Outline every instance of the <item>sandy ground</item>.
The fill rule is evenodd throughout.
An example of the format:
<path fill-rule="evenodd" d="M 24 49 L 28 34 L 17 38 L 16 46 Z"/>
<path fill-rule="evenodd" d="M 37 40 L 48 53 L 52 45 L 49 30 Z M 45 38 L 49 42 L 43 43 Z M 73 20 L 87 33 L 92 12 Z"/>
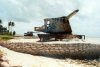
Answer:
<path fill-rule="evenodd" d="M 77 39 L 67 40 L 59 41 L 55 41 L 45 42 L 41 42 L 43 43 L 56 44 L 62 44 L 75 43 L 89 43 L 96 44 L 100 44 L 100 38 L 86 38 L 85 40 Z M 39 41 L 39 39 L 26 39 L 22 37 L 23 38 L 18 38 L 9 40 L 9 42 L 20 42 L 27 43 L 25 42 L 34 43 L 41 43 L 37 41 Z"/>
<path fill-rule="evenodd" d="M 36 56 L 28 54 L 21 53 L 10 50 L 6 48 L 0 46 L 0 50 L 1 50 L 7 55 L 3 56 L 2 60 L 3 59 L 4 60 L 8 60 L 8 61 L 10 65 L 11 66 L 15 66 L 30 67 L 100 67 L 100 61 L 99 63 L 100 60 L 96 61 L 98 60 L 85 61 L 85 63 L 81 62 L 81 60 L 75 61 L 77 60 L 69 59 L 58 59 L 47 57 L 40 56 Z M 41 42 L 44 43 L 50 43 L 48 44 L 57 43 L 55 44 L 59 43 L 57 44 L 68 43 L 93 43 L 100 44 L 100 38 L 85 38 L 87 39 L 83 41 L 81 40 L 75 39 L 70 41 L 64 40 L 66 41 L 57 41 L 53 42 L 55 41 L 49 42 Z M 35 43 L 33 42 L 38 43 L 40 42 L 36 42 L 40 40 L 38 39 L 29 39 L 21 38 L 17 38 L 15 39 L 9 40 L 9 42 L 23 42 L 24 43 L 26 42 Z"/>
<path fill-rule="evenodd" d="M 44 57 L 40 56 L 36 56 L 28 54 L 20 53 L 12 51 L 6 48 L 0 46 L 0 50 L 4 52 L 6 54 L 1 58 L 4 60 L 8 60 L 10 66 L 17 66 L 28 67 L 100 67 L 98 66 L 93 64 L 89 64 L 89 65 L 82 63 L 78 63 L 77 65 L 77 61 L 70 59 L 59 59 Z M 7 63 L 2 63 L 5 64 L 7 65 Z M 9 67 L 9 66 L 5 66 L 5 67 Z"/>

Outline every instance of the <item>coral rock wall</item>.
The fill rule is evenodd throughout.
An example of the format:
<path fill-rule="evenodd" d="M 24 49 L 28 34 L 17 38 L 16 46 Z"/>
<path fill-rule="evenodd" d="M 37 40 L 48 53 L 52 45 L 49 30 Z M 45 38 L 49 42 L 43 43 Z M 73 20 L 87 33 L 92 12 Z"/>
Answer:
<path fill-rule="evenodd" d="M 8 48 L 9 49 L 19 52 L 27 53 L 35 55 L 41 55 L 48 56 L 57 57 L 66 58 L 64 57 L 77 58 L 81 59 L 88 58 L 89 59 L 94 58 L 98 58 L 100 55 L 100 45 L 98 44 L 83 43 L 79 43 L 67 44 L 44 44 L 40 43 L 42 44 L 32 43 L 0 43 L 0 45 Z"/>

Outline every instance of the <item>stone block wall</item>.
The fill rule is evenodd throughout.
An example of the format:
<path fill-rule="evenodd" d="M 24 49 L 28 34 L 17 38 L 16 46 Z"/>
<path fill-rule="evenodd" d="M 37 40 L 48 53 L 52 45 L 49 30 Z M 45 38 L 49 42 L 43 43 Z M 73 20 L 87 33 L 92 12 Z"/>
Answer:
<path fill-rule="evenodd" d="M 100 55 L 100 45 L 98 44 L 83 43 L 79 43 L 65 44 L 44 44 L 40 43 L 42 44 L 32 43 L 0 43 L 0 45 L 12 50 L 19 52 L 28 53 L 34 55 L 42 55 L 46 56 L 59 57 L 63 58 L 67 57 L 74 58 L 83 59 L 88 58 L 89 59 L 94 58 L 98 58 Z"/>

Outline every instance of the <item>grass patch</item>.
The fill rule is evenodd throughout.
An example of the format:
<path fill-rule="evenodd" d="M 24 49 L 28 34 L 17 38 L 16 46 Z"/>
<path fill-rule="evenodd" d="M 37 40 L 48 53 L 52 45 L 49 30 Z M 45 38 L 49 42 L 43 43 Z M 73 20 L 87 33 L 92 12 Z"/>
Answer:
<path fill-rule="evenodd" d="M 14 38 L 12 37 L 14 36 L 5 35 L 0 35 L 0 41 L 6 41 Z"/>

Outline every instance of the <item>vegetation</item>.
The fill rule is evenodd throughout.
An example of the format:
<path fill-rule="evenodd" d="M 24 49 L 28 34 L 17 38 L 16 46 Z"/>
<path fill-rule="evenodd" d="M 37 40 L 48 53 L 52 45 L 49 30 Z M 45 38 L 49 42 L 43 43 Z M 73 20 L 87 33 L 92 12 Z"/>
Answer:
<path fill-rule="evenodd" d="M 14 38 L 12 37 L 14 36 L 5 35 L 0 35 L 0 41 L 6 41 Z"/>
<path fill-rule="evenodd" d="M 15 33 L 17 32 L 13 31 L 13 36 L 17 34 Z"/>
<path fill-rule="evenodd" d="M 11 29 L 15 26 L 15 23 L 10 21 L 9 23 L 8 21 L 8 30 L 6 26 L 5 28 L 2 24 L 2 20 L 0 18 L 0 41 L 3 40 L 7 40 L 12 39 L 15 34 L 16 36 L 16 32 Z"/>
<path fill-rule="evenodd" d="M 2 20 L 0 18 L 0 26 L 2 24 Z"/>
<path fill-rule="evenodd" d="M 8 21 L 8 27 L 10 32 L 12 32 L 12 27 L 16 26 L 15 25 L 15 23 L 10 21 L 9 23 Z"/>

